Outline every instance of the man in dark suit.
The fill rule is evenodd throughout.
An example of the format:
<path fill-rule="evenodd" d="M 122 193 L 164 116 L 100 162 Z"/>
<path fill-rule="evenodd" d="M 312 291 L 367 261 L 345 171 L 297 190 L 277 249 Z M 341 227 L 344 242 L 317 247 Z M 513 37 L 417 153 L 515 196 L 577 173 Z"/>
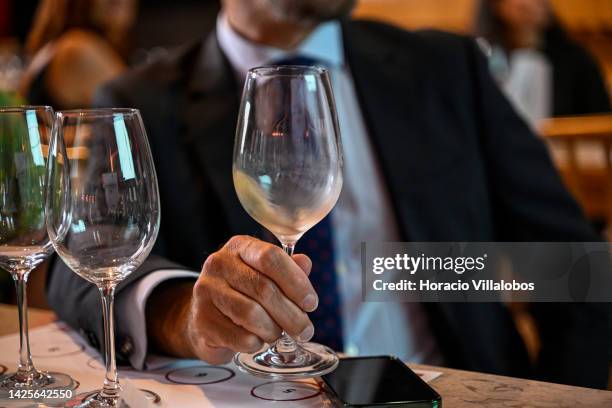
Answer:
<path fill-rule="evenodd" d="M 410 360 L 595 387 L 606 386 L 610 357 L 610 312 L 604 304 L 534 304 L 532 310 L 543 343 L 536 364 L 531 364 L 508 309 L 503 304 L 363 304 L 354 283 L 359 281 L 359 256 L 353 250 L 362 240 L 453 241 L 598 241 L 554 170 L 544 146 L 520 120 L 490 78 L 485 59 L 472 39 L 436 32 L 411 33 L 383 24 L 340 19 L 353 5 L 350 0 L 258 0 L 254 1 L 226 0 L 216 28 L 206 39 L 163 59 L 131 71 L 98 92 L 100 106 L 132 106 L 141 109 L 156 163 L 162 204 L 162 223 L 156 254 L 117 288 L 117 340 L 119 355 L 139 368 L 146 364 L 146 350 L 184 357 L 197 357 L 212 363 L 227 362 L 235 351 L 253 351 L 279 337 L 281 329 L 304 341 L 312 337 L 314 328 L 306 312 L 311 312 L 320 340 L 352 353 L 390 352 Z M 306 57 L 330 68 L 344 141 L 346 182 L 338 206 L 332 213 L 333 253 L 336 263 L 333 285 L 313 285 L 331 264 L 307 249 L 313 260 L 303 255 L 287 256 L 276 246 L 253 237 L 261 235 L 261 228 L 244 212 L 234 192 L 231 173 L 233 138 L 239 103 L 240 85 L 249 66 Z M 101 343 L 98 293 L 56 260 L 49 282 L 49 300 L 60 317 L 81 330 L 93 345 Z M 316 291 L 328 291 L 331 286 L 342 300 L 341 311 L 332 310 L 333 299 L 319 303 Z"/>

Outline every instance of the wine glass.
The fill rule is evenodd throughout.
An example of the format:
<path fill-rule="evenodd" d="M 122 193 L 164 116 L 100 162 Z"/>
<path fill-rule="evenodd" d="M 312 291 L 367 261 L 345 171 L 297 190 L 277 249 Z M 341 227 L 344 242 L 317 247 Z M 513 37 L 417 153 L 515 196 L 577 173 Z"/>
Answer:
<path fill-rule="evenodd" d="M 342 158 L 338 123 L 328 73 L 324 68 L 305 66 L 271 66 L 250 69 L 244 88 L 235 141 L 233 161 L 233 181 L 239 200 L 250 216 L 276 236 L 286 253 L 291 256 L 300 237 L 328 214 L 336 203 L 342 187 Z M 266 378 L 289 379 L 314 377 L 330 372 L 338 365 L 338 357 L 330 348 L 314 343 L 298 343 L 283 331 L 281 337 L 272 345 L 254 353 L 236 353 L 234 363 L 243 371 Z"/>
<path fill-rule="evenodd" d="M 26 285 L 30 272 L 43 262 L 53 252 L 45 226 L 45 166 L 48 144 L 51 134 L 54 118 L 52 108 L 46 106 L 0 107 L 0 267 L 10 272 L 16 285 L 20 328 L 19 365 L 17 371 L 3 376 L 0 380 L 0 397 L 10 396 L 16 390 L 74 389 L 77 385 L 70 376 L 61 373 L 40 371 L 36 369 L 32 361 L 29 342 Z"/>
<path fill-rule="evenodd" d="M 58 112 L 50 150 L 48 164 L 47 227 L 54 249 L 73 272 L 97 286 L 101 295 L 104 326 L 106 375 L 102 389 L 84 399 L 79 407 L 115 407 L 122 405 L 115 358 L 113 300 L 116 285 L 141 265 L 150 252 L 158 234 L 160 216 L 157 180 L 149 145 L 139 111 L 135 109 L 90 109 Z"/>

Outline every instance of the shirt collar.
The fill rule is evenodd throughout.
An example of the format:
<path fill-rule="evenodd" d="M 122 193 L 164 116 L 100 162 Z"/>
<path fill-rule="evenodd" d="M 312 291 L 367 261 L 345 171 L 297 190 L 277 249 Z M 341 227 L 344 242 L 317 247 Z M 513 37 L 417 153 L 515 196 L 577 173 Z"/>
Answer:
<path fill-rule="evenodd" d="M 333 20 L 320 24 L 307 38 L 303 40 L 297 48 L 289 51 L 254 43 L 246 39 L 233 30 L 224 14 L 220 13 L 217 19 L 216 27 L 219 46 L 228 59 L 236 74 L 243 81 L 249 69 L 271 63 L 295 55 L 311 58 L 319 61 L 329 68 L 340 67 L 344 64 L 344 57 L 341 27 L 339 21 Z"/>

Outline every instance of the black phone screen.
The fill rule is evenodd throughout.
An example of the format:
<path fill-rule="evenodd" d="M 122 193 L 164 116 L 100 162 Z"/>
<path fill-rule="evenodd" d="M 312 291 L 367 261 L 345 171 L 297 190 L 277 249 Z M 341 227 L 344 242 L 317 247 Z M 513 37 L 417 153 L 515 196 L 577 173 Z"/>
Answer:
<path fill-rule="evenodd" d="M 345 406 L 355 407 L 366 406 L 384 406 L 390 403 L 394 406 L 423 407 L 440 407 L 441 398 L 438 393 L 430 387 L 416 374 L 406 366 L 403 362 L 396 358 L 387 356 L 379 357 L 365 357 L 345 358 L 341 359 L 335 371 L 322 377 L 323 381 L 335 396 Z"/>

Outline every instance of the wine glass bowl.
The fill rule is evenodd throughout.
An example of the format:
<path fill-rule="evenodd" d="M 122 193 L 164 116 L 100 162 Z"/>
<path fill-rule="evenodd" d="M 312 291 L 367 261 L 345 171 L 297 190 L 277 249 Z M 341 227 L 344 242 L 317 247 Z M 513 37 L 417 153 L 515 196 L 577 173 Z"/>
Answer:
<path fill-rule="evenodd" d="M 158 233 L 160 218 L 158 186 L 152 157 L 139 111 L 135 109 L 88 109 L 58 112 L 55 131 L 49 151 L 47 209 L 47 227 L 52 244 L 59 256 L 74 273 L 97 286 L 102 297 L 105 343 L 106 375 L 103 388 L 78 406 L 87 407 L 119 406 L 120 392 L 115 363 L 113 309 L 114 287 L 142 264 L 152 249 Z"/>
<path fill-rule="evenodd" d="M 96 110 L 58 112 L 58 134 L 51 149 L 51 154 L 55 160 L 51 161 L 49 169 L 50 185 L 57 187 L 49 196 L 49 234 L 57 252 L 68 266 L 81 277 L 99 286 L 117 284 L 142 263 L 149 253 L 156 238 L 159 222 L 158 192 L 156 182 L 154 187 L 147 185 L 156 178 L 142 123 L 137 110 L 129 109 L 103 109 Z"/>
<path fill-rule="evenodd" d="M 49 107 L 16 107 L 0 109 L 0 171 L 0 265 L 11 272 L 24 266 L 32 269 L 38 265 L 53 251 L 46 232 L 44 213 L 45 165 L 45 147 L 48 143 L 53 123 L 53 110 Z"/>
<path fill-rule="evenodd" d="M 285 66 L 273 66 L 252 69 L 246 81 L 238 127 L 234 154 L 233 173 L 234 184 L 239 200 L 249 215 L 275 235 L 282 242 L 295 244 L 300 237 L 328 214 L 338 199 L 342 185 L 342 160 L 338 126 L 327 72 L 319 67 Z"/>
<path fill-rule="evenodd" d="M 239 201 L 250 216 L 276 236 L 287 254 L 292 255 L 295 245 L 305 232 L 321 221 L 331 210 L 338 199 L 342 186 L 342 157 L 339 130 L 331 87 L 327 71 L 321 67 L 299 66 L 272 66 L 250 69 L 245 83 L 236 133 L 233 162 L 233 182 Z M 242 370 L 261 377 L 289 379 L 315 377 L 329 372 L 337 366 L 338 358 L 330 348 L 313 343 L 297 343 L 284 332 L 276 343 L 255 353 L 237 353 L 233 361 Z"/>

